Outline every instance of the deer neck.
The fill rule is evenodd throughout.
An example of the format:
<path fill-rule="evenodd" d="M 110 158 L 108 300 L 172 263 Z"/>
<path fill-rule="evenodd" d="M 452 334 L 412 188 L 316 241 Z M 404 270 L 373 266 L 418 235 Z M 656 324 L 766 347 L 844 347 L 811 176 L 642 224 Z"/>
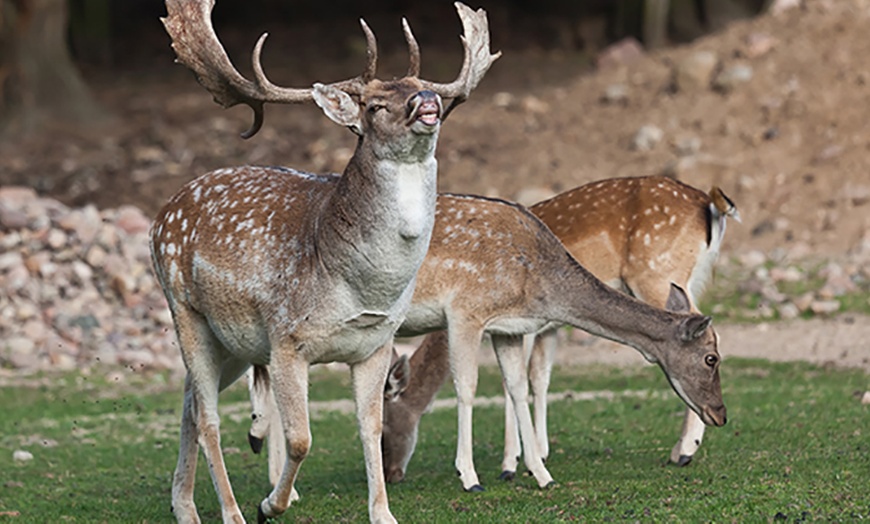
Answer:
<path fill-rule="evenodd" d="M 664 357 L 661 353 L 662 342 L 672 337 L 679 315 L 661 309 L 655 308 L 607 286 L 578 264 L 574 264 L 570 271 L 566 272 L 561 279 L 554 279 L 556 285 L 550 294 L 558 303 L 552 304 L 558 312 L 552 318 L 561 320 L 594 334 L 635 348 L 650 362 L 662 362 Z"/>
<path fill-rule="evenodd" d="M 402 400 L 411 412 L 421 414 L 427 409 L 450 374 L 448 354 L 448 341 L 447 332 L 442 330 L 428 335 L 418 349 L 414 352 L 409 361 L 410 369 L 410 375 L 413 385 L 407 389 L 402 396 Z"/>
<path fill-rule="evenodd" d="M 397 159 L 389 156 L 385 158 L 361 139 L 354 156 L 337 183 L 334 191 L 326 201 L 316 233 L 320 259 L 330 272 L 338 271 L 363 294 L 366 288 L 379 293 L 379 283 L 386 283 L 389 294 L 411 283 L 427 251 L 434 223 L 437 177 L 437 162 L 434 155 L 435 141 L 432 136 L 427 148 Z"/>

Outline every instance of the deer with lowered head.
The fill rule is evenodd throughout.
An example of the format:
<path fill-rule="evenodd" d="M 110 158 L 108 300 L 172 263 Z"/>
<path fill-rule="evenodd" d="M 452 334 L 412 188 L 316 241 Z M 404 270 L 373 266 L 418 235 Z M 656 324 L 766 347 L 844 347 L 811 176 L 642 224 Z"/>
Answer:
<path fill-rule="evenodd" d="M 544 466 L 528 404 L 527 360 L 521 336 L 566 323 L 634 347 L 650 361 L 658 363 L 679 396 L 705 423 L 720 426 L 726 422 L 719 381 L 718 338 L 710 325 L 710 318 L 692 312 L 689 298 L 680 286 L 664 283 L 669 294 L 661 310 L 608 287 L 577 262 L 545 224 L 526 209 L 497 199 L 444 194 L 438 196 L 435 227 L 429 250 L 419 273 L 411 307 L 397 334 L 404 337 L 447 329 L 429 336 L 409 362 L 403 357 L 394 363 L 385 386 L 384 438 L 382 445 L 387 481 L 401 481 L 414 448 L 420 416 L 450 372 L 457 392 L 459 416 L 456 467 L 465 490 L 482 490 L 472 459 L 472 404 L 477 381 L 477 353 L 483 333 L 489 333 L 503 374 L 506 391 L 516 407 L 514 424 L 518 424 L 525 464 L 542 488 L 554 481 Z M 251 432 L 255 450 L 269 429 L 270 401 L 263 368 L 258 370 L 251 390 L 254 414 Z M 282 454 L 281 444 L 270 446 L 270 464 Z"/>
<path fill-rule="evenodd" d="M 309 365 L 336 360 L 350 365 L 360 435 L 365 459 L 370 521 L 380 523 L 396 522 L 388 507 L 381 456 L 383 385 L 389 368 L 392 339 L 410 304 L 417 272 L 427 250 L 434 222 L 437 168 L 435 150 L 441 122 L 449 111 L 468 97 L 499 54 L 490 54 L 487 13 L 455 3 L 463 26 L 465 57 L 459 76 L 448 84 L 419 79 L 419 48 L 405 20 L 403 29 L 412 54 L 408 76 L 386 82 L 375 78 L 377 53 L 374 35 L 364 22 L 368 63 L 360 77 L 301 89 L 279 87 L 268 81 L 259 59 L 266 34 L 256 44 L 253 55 L 254 81 L 244 78 L 232 65 L 211 25 L 212 0 L 166 0 L 168 15 L 163 21 L 180 62 L 192 69 L 200 82 L 225 108 L 242 102 L 254 109 L 254 124 L 244 136 L 252 136 L 262 125 L 264 103 L 316 103 L 330 119 L 359 135 L 355 151 L 342 175 L 317 175 L 285 168 L 244 167 L 215 170 L 192 181 L 175 194 L 156 216 L 150 235 L 154 267 L 172 314 L 182 355 L 187 369 L 178 460 L 172 487 L 172 508 L 179 522 L 199 522 L 193 495 L 198 447 L 202 447 L 220 503 L 224 522 L 245 522 L 229 482 L 220 446 L 218 394 L 254 364 L 271 366 L 271 384 L 289 452 L 279 481 L 258 507 L 258 522 L 281 514 L 298 496 L 294 481 L 311 445 L 307 401 Z"/>
<path fill-rule="evenodd" d="M 691 311 L 698 312 L 697 303 L 710 281 L 726 229 L 726 220 L 729 216 L 740 223 L 741 219 L 735 204 L 715 185 L 708 194 L 664 176 L 607 179 L 580 186 L 532 206 L 530 210 L 548 226 L 581 264 L 610 286 L 628 293 L 656 307 L 665 307 L 669 282 L 677 283 L 687 291 Z M 549 451 L 546 416 L 546 399 L 557 342 L 557 329 L 548 329 L 534 337 L 529 372 L 534 401 L 535 425 L 542 456 L 547 457 Z M 687 407 L 680 437 L 670 453 L 670 461 L 681 466 L 689 465 L 703 438 L 705 425 L 695 411 Z M 502 476 L 510 478 L 516 470 L 520 448 L 509 397 L 505 409 L 506 430 Z"/>

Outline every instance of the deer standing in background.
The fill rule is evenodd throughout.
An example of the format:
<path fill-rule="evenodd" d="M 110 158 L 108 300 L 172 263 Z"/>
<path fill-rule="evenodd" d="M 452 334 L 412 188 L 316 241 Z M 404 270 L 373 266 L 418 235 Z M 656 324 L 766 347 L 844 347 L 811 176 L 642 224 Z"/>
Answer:
<path fill-rule="evenodd" d="M 709 424 L 720 426 L 726 422 L 719 381 L 718 337 L 710 326 L 711 318 L 690 312 L 690 300 L 679 286 L 668 286 L 667 311 L 655 308 L 606 286 L 578 263 L 545 224 L 521 206 L 494 199 L 444 194 L 438 196 L 435 226 L 429 250 L 419 272 L 412 304 L 397 334 L 411 336 L 446 329 L 446 333 L 431 335 L 423 345 L 429 349 L 419 360 L 431 367 L 422 372 L 413 366 L 409 371 L 402 359 L 394 365 L 386 383 L 383 449 L 387 480 L 400 481 L 414 448 L 419 417 L 451 370 L 457 393 L 459 415 L 456 468 L 465 491 L 482 491 L 472 458 L 472 407 L 478 376 L 477 355 L 483 333 L 490 333 L 508 394 L 514 402 L 525 464 L 542 488 L 553 481 L 540 456 L 527 399 L 528 394 L 527 361 L 521 336 L 566 323 L 638 349 L 649 361 L 658 363 L 679 396 Z M 255 415 L 252 430 L 254 443 L 267 434 L 269 424 L 258 415 L 269 413 L 267 391 L 255 381 L 252 394 Z M 270 461 L 282 452 L 270 444 Z M 406 378 L 407 390 L 401 391 Z"/>
<path fill-rule="evenodd" d="M 644 177 L 607 179 L 580 186 L 532 206 L 530 210 L 544 222 L 583 266 L 611 287 L 624 291 L 653 306 L 662 307 L 667 303 L 670 283 L 676 283 L 688 292 L 691 311 L 698 312 L 697 302 L 710 281 L 726 229 L 726 218 L 730 216 L 740 222 L 737 206 L 715 185 L 708 194 L 665 176 Z M 557 342 L 556 329 L 549 329 L 537 336 L 532 350 L 529 370 L 535 407 L 535 426 L 542 456 L 547 457 L 549 451 L 546 416 L 546 398 Z M 672 450 L 669 460 L 681 466 L 687 465 L 702 442 L 705 425 L 693 410 L 687 408 L 680 438 Z M 520 448 L 514 418 L 511 402 L 507 397 L 505 414 L 506 426 L 502 477 L 510 478 L 516 470 Z"/>
<path fill-rule="evenodd" d="M 218 394 L 254 364 L 271 366 L 271 382 L 290 452 L 275 488 L 258 506 L 258 522 L 282 513 L 298 495 L 293 484 L 311 443 L 307 406 L 308 368 L 312 363 L 338 361 L 350 364 L 360 434 L 367 472 L 369 519 L 376 523 L 396 522 L 388 507 L 380 450 L 383 384 L 389 367 L 392 338 L 411 302 L 416 274 L 428 248 L 434 220 L 436 193 L 436 142 L 443 117 L 470 94 L 498 55 L 490 55 L 487 13 L 455 3 L 464 29 L 465 58 L 458 79 L 445 85 L 419 79 L 419 49 L 406 21 L 403 28 L 412 55 L 408 76 L 394 81 L 375 80 L 377 50 L 374 35 L 363 21 L 369 59 L 363 75 L 349 80 L 305 89 L 277 87 L 266 78 L 259 60 L 266 34 L 257 43 L 252 57 L 256 81 L 245 80 L 230 62 L 211 25 L 212 0 L 166 0 L 168 15 L 163 21 L 179 58 L 224 107 L 244 102 L 255 111 L 254 126 L 243 136 L 252 136 L 262 124 L 264 103 L 316 102 L 330 119 L 353 130 L 359 137 L 355 152 L 342 175 L 321 176 L 283 168 L 240 167 L 210 172 L 185 185 L 159 212 L 150 231 L 153 263 L 171 311 L 187 372 L 178 460 L 172 487 L 173 510 L 179 522 L 199 522 L 193 495 L 198 446 L 202 446 L 220 502 L 224 522 L 245 522 L 231 489 L 220 447 Z"/>

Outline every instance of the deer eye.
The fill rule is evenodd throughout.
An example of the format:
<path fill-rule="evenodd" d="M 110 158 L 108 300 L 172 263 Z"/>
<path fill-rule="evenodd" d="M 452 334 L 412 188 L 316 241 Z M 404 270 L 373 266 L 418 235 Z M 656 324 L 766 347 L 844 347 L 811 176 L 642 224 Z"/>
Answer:
<path fill-rule="evenodd" d="M 718 363 L 718 359 L 717 355 L 709 354 L 705 356 L 705 364 L 712 368 L 713 367 Z"/>
<path fill-rule="evenodd" d="M 367 111 L 371 114 L 373 114 L 379 111 L 379 110 L 386 109 L 386 106 L 382 104 L 372 104 L 368 106 Z"/>

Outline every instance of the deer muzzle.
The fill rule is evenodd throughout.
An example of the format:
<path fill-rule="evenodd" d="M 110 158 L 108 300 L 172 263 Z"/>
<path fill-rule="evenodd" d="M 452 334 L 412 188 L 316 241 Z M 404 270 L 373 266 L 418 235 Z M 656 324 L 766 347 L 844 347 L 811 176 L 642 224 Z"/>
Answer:
<path fill-rule="evenodd" d="M 726 408 L 723 403 L 716 407 L 707 406 L 702 409 L 701 416 L 702 419 L 705 424 L 718 427 L 724 426 L 727 420 L 726 413 Z"/>
<path fill-rule="evenodd" d="M 408 102 L 408 124 L 410 125 L 416 122 L 420 122 L 425 125 L 431 127 L 437 126 L 440 122 L 442 113 L 442 105 L 440 97 L 434 91 L 424 90 L 415 94 Z"/>

